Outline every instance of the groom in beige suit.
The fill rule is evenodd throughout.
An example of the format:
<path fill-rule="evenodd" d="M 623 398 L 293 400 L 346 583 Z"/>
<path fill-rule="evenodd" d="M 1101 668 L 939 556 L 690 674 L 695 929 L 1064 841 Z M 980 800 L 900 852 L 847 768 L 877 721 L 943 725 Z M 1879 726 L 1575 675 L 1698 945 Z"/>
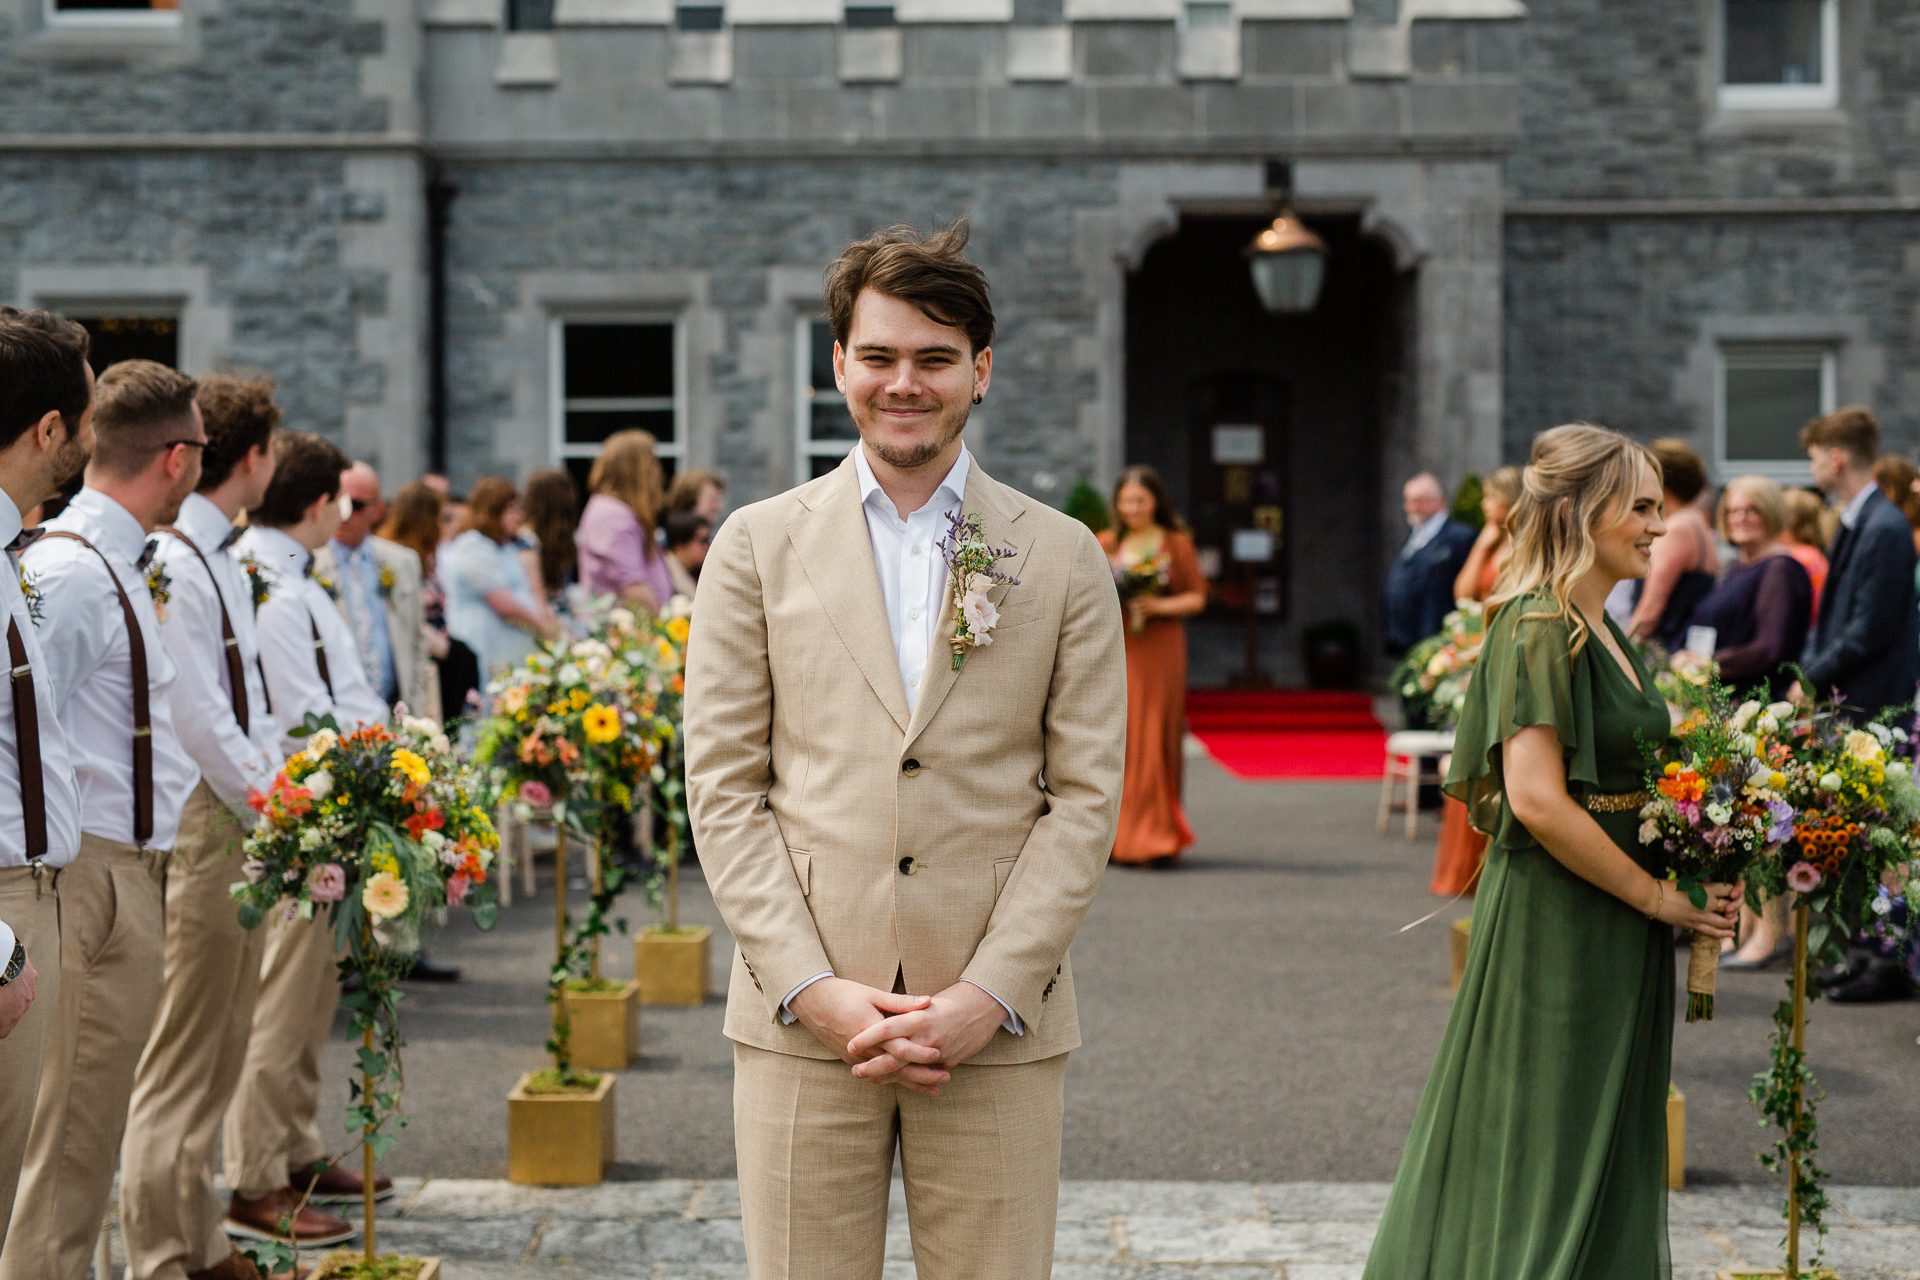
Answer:
<path fill-rule="evenodd" d="M 1115 834 L 1126 730 L 1124 640 L 1108 562 L 1086 527 L 989 479 L 961 443 L 965 419 L 989 387 L 993 321 L 984 274 L 964 257 L 965 226 L 924 238 L 900 227 L 850 246 L 828 276 L 836 377 L 863 441 L 834 473 L 736 513 L 716 536 L 702 575 L 687 663 L 687 770 L 695 834 L 713 894 L 737 943 L 724 1030 L 735 1043 L 735 1124 L 748 1260 L 755 1280 L 877 1280 L 882 1271 L 892 1153 L 899 1142 L 915 1260 L 921 1280 L 1042 1280 L 1052 1266 L 1066 1054 L 1080 1044 L 1068 947 L 1098 886 Z M 956 613 L 942 542 L 956 513 L 977 519 L 1007 578 L 968 612 L 983 641 L 955 657 Z"/>

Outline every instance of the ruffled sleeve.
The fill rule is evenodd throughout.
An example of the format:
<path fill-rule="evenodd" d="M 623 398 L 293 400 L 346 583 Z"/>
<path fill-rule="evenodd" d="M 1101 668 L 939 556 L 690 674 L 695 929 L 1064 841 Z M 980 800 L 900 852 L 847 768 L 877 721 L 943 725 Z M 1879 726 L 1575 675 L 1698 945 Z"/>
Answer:
<path fill-rule="evenodd" d="M 1460 715 L 1446 790 L 1468 806 L 1471 824 L 1483 833 L 1497 830 L 1503 802 L 1502 744 L 1520 730 L 1540 724 L 1552 728 L 1563 747 L 1569 787 L 1598 788 L 1599 780 L 1594 732 L 1591 682 L 1575 671 L 1598 641 L 1590 636 L 1579 657 L 1570 653 L 1572 625 L 1566 618 L 1529 616 L 1551 611 L 1556 607 L 1550 598 L 1528 595 L 1508 602 L 1499 609 L 1485 641 Z"/>

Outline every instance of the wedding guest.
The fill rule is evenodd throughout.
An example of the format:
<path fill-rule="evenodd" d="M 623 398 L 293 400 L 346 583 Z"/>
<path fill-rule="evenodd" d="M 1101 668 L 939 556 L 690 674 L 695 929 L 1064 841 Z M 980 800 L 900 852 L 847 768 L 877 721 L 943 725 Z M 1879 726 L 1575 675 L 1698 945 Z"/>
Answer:
<path fill-rule="evenodd" d="M 309 1203 L 301 1209 L 293 1183 L 327 1155 L 316 1125 L 320 1089 L 319 1060 L 340 997 L 330 921 L 323 911 L 310 920 L 288 921 L 275 913 L 266 925 L 260 984 L 245 1055 L 224 1130 L 225 1177 L 232 1193 L 223 1230 L 242 1239 L 285 1238 L 280 1219 L 293 1213 L 292 1234 L 302 1247 L 320 1247 L 350 1239 L 355 1231 L 349 1222 Z M 274 439 L 275 473 L 237 546 L 260 565 L 269 592 L 257 617 L 262 670 L 270 707 L 283 728 L 282 750 L 289 755 L 308 749 L 309 740 L 285 735 L 311 716 L 332 718 L 342 734 L 386 722 L 391 710 L 369 683 L 356 638 L 329 594 L 311 575 L 312 556 L 332 538 L 343 518 L 338 494 L 351 461 L 329 442 L 309 433 L 281 431 Z M 375 1194 L 391 1194 L 391 1183 L 382 1177 Z"/>
<path fill-rule="evenodd" d="M 1127 595 L 1125 602 L 1128 625 L 1125 644 L 1128 693 L 1127 747 L 1119 823 L 1112 855 L 1115 862 L 1172 868 L 1195 838 L 1182 807 L 1187 660 L 1184 618 L 1200 613 L 1206 605 L 1205 582 L 1187 526 L 1176 512 L 1161 477 L 1149 466 L 1130 466 L 1120 473 L 1113 494 L 1114 527 L 1098 536 L 1116 574 L 1159 580 L 1155 584 Z"/>
<path fill-rule="evenodd" d="M 257 819 L 247 802 L 250 791 L 267 788 L 282 764 L 281 729 L 265 703 L 251 574 L 234 552 L 241 512 L 260 503 L 274 474 L 273 438 L 281 416 L 270 377 L 215 373 L 199 380 L 195 396 L 206 431 L 200 479 L 170 527 L 160 532 L 155 560 L 171 581 L 163 638 L 180 671 L 173 698 L 179 735 L 202 778 L 187 801 L 166 879 L 164 961 L 158 1012 L 136 1069 L 121 1155 L 119 1213 L 131 1280 L 165 1277 L 234 1277 L 248 1274 L 221 1228 L 225 1208 L 215 1192 L 214 1167 L 222 1120 L 238 1083 L 259 987 L 265 931 L 241 927 L 229 887 L 245 877 L 243 840 Z"/>
<path fill-rule="evenodd" d="M 1716 629 L 1714 658 L 1721 678 L 1734 687 L 1738 696 L 1771 702 L 1784 699 L 1794 679 L 1785 666 L 1798 660 L 1811 623 L 1813 594 L 1810 576 L 1778 539 L 1787 522 L 1786 498 L 1778 486 L 1762 475 L 1743 475 L 1728 481 L 1719 504 L 1718 525 L 1721 536 L 1738 550 L 1739 558 L 1690 618 L 1689 625 Z"/>
<path fill-rule="evenodd" d="M 1646 448 L 1613 431 L 1582 424 L 1555 428 L 1537 437 L 1512 519 L 1514 545 L 1506 575 L 1488 603 L 1493 616 L 1459 725 L 1447 788 L 1469 805 L 1476 826 L 1492 833 L 1465 971 L 1366 1267 L 1365 1280 L 1408 1277 L 1651 1276 L 1666 1274 L 1666 1113 L 1675 993 L 1673 925 L 1730 937 L 1736 887 L 1711 884 L 1704 911 L 1670 887 L 1657 854 L 1637 838 L 1645 766 L 1639 744 L 1667 736 L 1668 710 L 1627 638 L 1604 614 L 1604 600 L 1616 581 L 1648 573 L 1650 545 L 1665 531 L 1659 464 Z"/>
<path fill-rule="evenodd" d="M 1920 485 L 1920 471 L 1911 460 L 1896 454 L 1888 454 L 1876 460 L 1873 470 L 1874 480 L 1885 497 L 1907 517 L 1916 545 L 1916 552 L 1920 555 L 1920 492 L 1916 492 L 1916 485 Z"/>
<path fill-rule="evenodd" d="M 76 856 L 81 841 L 79 796 L 67 741 L 55 712 L 54 692 L 36 621 L 42 603 L 24 593 L 16 556 L 34 535 L 23 530 L 21 517 L 82 471 L 93 448 L 93 376 L 87 361 L 89 337 L 79 325 L 46 312 L 0 307 L 0 545 L 7 549 L 0 571 L 0 595 L 5 607 L 12 696 L 0 696 L 0 1169 L 0 1247 L 8 1238 L 7 1224 L 33 1120 L 45 1049 L 53 1032 L 61 992 L 58 878 Z"/>
<path fill-rule="evenodd" d="M 1818 484 L 1841 509 L 1841 526 L 1829 550 L 1830 571 L 1820 599 L 1820 617 L 1809 638 L 1801 668 L 1822 698 L 1839 696 L 1850 715 L 1864 722 L 1888 707 L 1911 703 L 1920 669 L 1920 617 L 1915 608 L 1915 550 L 1908 521 L 1873 483 L 1872 468 L 1880 440 L 1877 420 L 1869 408 L 1855 406 L 1812 420 L 1800 434 Z"/>
<path fill-rule="evenodd" d="M 442 579 L 446 589 L 449 633 L 476 653 L 483 681 L 504 669 L 515 666 L 533 652 L 540 639 L 559 634 L 558 622 L 533 592 L 516 538 L 524 519 L 514 486 L 505 479 L 487 476 L 470 491 L 467 527 L 447 548 L 442 563 Z"/>
<path fill-rule="evenodd" d="M 468 713 L 467 696 L 480 685 L 478 662 L 472 650 L 447 631 L 446 598 L 437 568 L 441 543 L 441 517 L 448 504 L 442 494 L 424 481 L 415 481 L 396 492 L 380 536 L 413 550 L 422 562 L 422 624 L 427 650 L 435 666 L 441 721 L 449 724 Z"/>
<path fill-rule="evenodd" d="M 578 582 L 578 552 L 574 533 L 579 520 L 578 501 L 572 477 L 564 470 L 552 468 L 533 472 L 527 479 L 524 498 L 525 522 L 523 536 L 530 535 L 535 546 L 530 556 L 522 553 L 536 597 L 544 601 L 557 616 L 567 611 L 567 589 Z"/>
<path fill-rule="evenodd" d="M 1635 639 L 1654 639 L 1670 652 L 1682 647 L 1689 618 L 1714 587 L 1718 569 L 1718 547 L 1706 517 L 1694 503 L 1706 486 L 1706 466 L 1692 448 L 1677 439 L 1661 439 L 1648 446 L 1662 468 L 1664 515 L 1668 533 L 1654 544 L 1651 570 L 1641 583 L 1627 632 Z"/>
<path fill-rule="evenodd" d="M 661 475 L 652 434 L 632 429 L 610 435 L 589 474 L 589 496 L 577 534 L 581 583 L 592 595 L 613 594 L 630 607 L 656 613 L 672 595 L 671 575 L 656 541 L 656 527 L 663 504 Z"/>
<path fill-rule="evenodd" d="M 1449 518 L 1444 493 L 1436 477 L 1422 472 L 1403 485 L 1403 509 L 1411 531 L 1389 568 L 1383 590 L 1384 644 L 1388 655 L 1398 658 L 1419 641 L 1437 632 L 1454 605 L 1453 586 L 1477 538 L 1472 528 Z"/>
<path fill-rule="evenodd" d="M 376 691 L 390 707 L 400 702 L 416 715 L 438 719 L 440 708 L 437 672 L 429 656 L 423 622 L 422 561 L 416 552 L 373 533 L 388 514 L 378 474 L 368 463 L 355 461 L 340 482 L 349 507 L 333 537 L 314 554 L 313 574 L 329 591 L 356 638 L 363 665 Z"/>
<path fill-rule="evenodd" d="M 171 694 L 180 672 L 163 639 L 159 614 L 169 600 L 166 574 L 152 568 L 151 533 L 174 519 L 200 478 L 204 431 L 192 379 L 155 361 L 129 360 L 112 365 L 99 376 L 93 425 L 96 442 L 83 487 L 20 559 L 41 600 L 40 638 L 53 697 L 48 712 L 65 730 L 81 803 L 79 854 L 60 874 L 61 979 L 55 1021 L 47 1042 L 33 1122 L 0 1268 L 4 1280 L 86 1280 L 112 1190 L 136 1069 L 162 994 L 165 870 L 200 771 L 180 741 Z"/>
<path fill-rule="evenodd" d="M 1456 600 L 1484 601 L 1490 593 L 1510 550 L 1511 541 L 1505 524 L 1520 493 L 1520 468 L 1506 465 L 1489 474 L 1483 482 L 1482 511 L 1485 523 L 1453 585 Z"/>
<path fill-rule="evenodd" d="M 1787 522 L 1778 535 L 1778 541 L 1808 573 L 1813 591 L 1812 621 L 1818 623 L 1819 602 L 1829 570 L 1828 562 L 1823 550 L 1831 542 L 1833 529 L 1829 527 L 1830 511 L 1817 493 L 1804 488 L 1794 487 L 1784 491 L 1788 515 Z M 1837 517 L 1830 522 L 1837 527 Z"/>
<path fill-rule="evenodd" d="M 664 516 L 683 511 L 696 514 L 716 524 L 725 505 L 727 483 L 720 474 L 709 469 L 695 468 L 678 474 L 668 489 L 663 508 Z"/>
<path fill-rule="evenodd" d="M 673 585 L 672 594 L 691 600 L 695 595 L 698 574 L 705 560 L 711 539 L 712 521 L 692 510 L 670 512 L 665 522 L 667 562 Z"/>

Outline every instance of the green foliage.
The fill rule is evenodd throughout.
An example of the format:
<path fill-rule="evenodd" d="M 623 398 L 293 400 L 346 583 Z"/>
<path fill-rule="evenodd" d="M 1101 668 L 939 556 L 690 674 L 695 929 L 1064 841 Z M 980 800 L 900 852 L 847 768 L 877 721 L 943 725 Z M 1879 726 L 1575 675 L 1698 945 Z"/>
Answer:
<path fill-rule="evenodd" d="M 1451 518 L 1476 530 L 1484 528 L 1485 519 L 1481 504 L 1484 496 L 1482 478 L 1478 472 L 1469 472 L 1463 479 L 1452 500 L 1450 511 Z"/>
<path fill-rule="evenodd" d="M 1796 978 L 1789 977 L 1789 999 L 1778 1004 L 1773 1016 L 1772 1059 L 1767 1071 L 1756 1075 L 1748 1094 L 1762 1114 L 1761 1125 L 1780 1129 L 1781 1137 L 1757 1158 L 1764 1167 L 1778 1174 L 1797 1161 L 1797 1172 L 1781 1212 L 1788 1219 L 1797 1201 L 1799 1222 L 1816 1232 L 1816 1246 L 1810 1263 L 1817 1267 L 1826 1234 L 1823 1215 L 1832 1207 L 1822 1184 L 1829 1175 L 1818 1163 L 1816 1102 L 1825 1096 L 1805 1063 L 1803 1052 L 1792 1046 L 1793 1007 L 1792 988 Z"/>
<path fill-rule="evenodd" d="M 524 1087 L 524 1092 L 534 1096 L 567 1093 L 590 1092 L 599 1086 L 600 1076 L 595 1073 L 574 1071 L 570 1069 L 547 1068 L 532 1075 Z"/>
<path fill-rule="evenodd" d="M 1100 492 L 1092 486 L 1088 479 L 1081 477 L 1069 493 L 1063 506 L 1064 513 L 1080 521 L 1096 534 L 1107 530 L 1111 523 L 1106 500 Z"/>

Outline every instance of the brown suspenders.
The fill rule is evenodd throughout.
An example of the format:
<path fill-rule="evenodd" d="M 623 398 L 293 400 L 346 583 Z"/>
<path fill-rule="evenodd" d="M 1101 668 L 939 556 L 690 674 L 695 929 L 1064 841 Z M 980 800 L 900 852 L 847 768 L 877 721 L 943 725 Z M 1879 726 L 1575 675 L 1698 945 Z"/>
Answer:
<path fill-rule="evenodd" d="M 328 662 L 324 644 L 317 625 L 317 620 L 309 607 L 309 617 L 318 673 L 324 684 L 331 700 L 334 696 L 334 690 L 331 682 Z"/>
<path fill-rule="evenodd" d="M 46 812 L 36 697 L 30 665 L 17 623 L 9 613 L 7 635 L 20 788 L 26 827 L 26 861 L 30 864 L 45 858 L 48 846 Z"/>
<path fill-rule="evenodd" d="M 149 843 L 153 828 L 153 765 L 150 712 L 150 688 L 144 635 L 129 597 L 104 554 L 81 535 L 61 530 L 49 530 L 45 537 L 74 540 L 98 555 L 116 590 L 128 630 L 130 655 L 134 730 L 132 743 L 134 798 L 134 843 L 143 848 Z"/>
<path fill-rule="evenodd" d="M 218 580 L 205 556 L 193 541 L 175 527 L 161 526 L 160 531 L 168 533 L 180 540 L 196 557 L 206 570 L 212 583 L 220 610 L 223 651 L 229 677 L 231 698 L 234 717 L 243 734 L 250 733 L 249 701 L 244 680 L 244 667 L 239 645 Z"/>

